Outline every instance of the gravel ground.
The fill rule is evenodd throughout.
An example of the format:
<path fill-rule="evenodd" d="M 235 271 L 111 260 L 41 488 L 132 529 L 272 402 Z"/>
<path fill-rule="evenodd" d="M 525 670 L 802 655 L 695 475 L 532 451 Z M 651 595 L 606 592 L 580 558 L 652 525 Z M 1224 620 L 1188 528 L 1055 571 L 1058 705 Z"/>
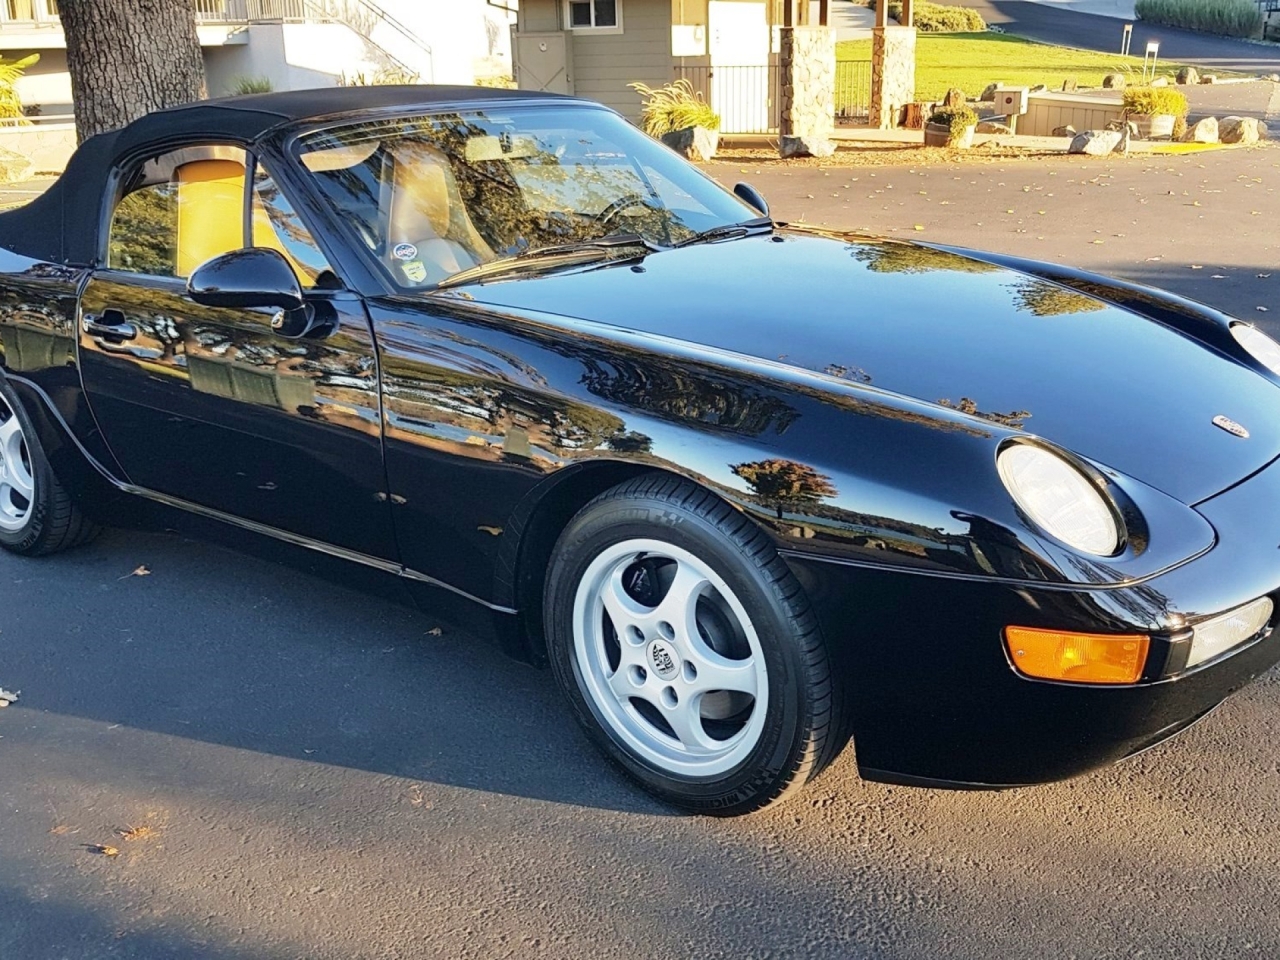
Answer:
<path fill-rule="evenodd" d="M 274 550 L 247 554 L 169 533 L 113 532 L 81 552 L 33 562 L 0 555 L 0 686 L 23 694 L 0 718 L 0 957 L 5 960 L 346 958 L 1003 957 L 1272 957 L 1279 954 L 1280 675 L 1272 673 L 1180 738 L 1116 767 L 1060 785 L 998 793 L 952 793 L 860 783 L 849 752 L 798 802 L 733 822 L 677 817 L 635 791 L 599 761 L 572 725 L 546 675 L 507 661 L 464 631 L 354 587 L 357 574 Z M 1276 261 L 1276 149 L 1159 159 L 964 162 L 840 169 L 722 163 L 711 168 L 721 180 L 752 179 L 784 218 L 1031 254 L 1163 284 L 1268 324 L 1280 314 L 1280 274 L 1262 279 Z"/>

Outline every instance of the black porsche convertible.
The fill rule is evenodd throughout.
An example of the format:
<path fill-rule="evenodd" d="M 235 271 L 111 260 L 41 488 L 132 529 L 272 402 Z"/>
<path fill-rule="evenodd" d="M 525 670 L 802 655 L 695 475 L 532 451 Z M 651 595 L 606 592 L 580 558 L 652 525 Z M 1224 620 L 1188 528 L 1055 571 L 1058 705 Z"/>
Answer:
<path fill-rule="evenodd" d="M 403 581 L 431 605 L 554 674 L 574 714 L 606 754 L 648 790 L 688 810 L 730 814 L 754 809 L 793 793 L 852 743 L 864 777 L 910 784 L 999 788 L 1061 779 L 1133 754 L 1185 728 L 1280 659 L 1273 623 L 1280 568 L 1280 346 L 1250 325 L 1166 293 L 1052 265 L 963 250 L 831 234 L 772 222 L 765 201 L 745 183 L 730 193 L 601 105 L 561 96 L 448 87 L 370 87 L 251 96 L 166 110 L 85 142 L 47 194 L 0 218 L 0 545 L 33 556 L 76 546 L 138 497 L 361 564 Z"/>

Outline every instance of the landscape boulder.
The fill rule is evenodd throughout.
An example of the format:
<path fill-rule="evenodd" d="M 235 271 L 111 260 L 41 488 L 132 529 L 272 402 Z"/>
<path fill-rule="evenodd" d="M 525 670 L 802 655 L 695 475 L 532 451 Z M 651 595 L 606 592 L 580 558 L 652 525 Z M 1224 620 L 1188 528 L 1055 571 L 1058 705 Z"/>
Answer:
<path fill-rule="evenodd" d="M 1124 90 L 1126 85 L 1126 79 L 1123 74 L 1113 73 L 1104 76 L 1102 80 L 1102 86 L 1107 89 Z"/>
<path fill-rule="evenodd" d="M 1219 123 L 1215 117 L 1206 117 L 1189 126 L 1182 139 L 1185 142 L 1208 143 L 1219 143 Z"/>
<path fill-rule="evenodd" d="M 1069 125 L 1059 126 L 1052 131 L 1052 136 L 1067 137 L 1075 137 L 1078 132 L 1073 126 Z"/>
<path fill-rule="evenodd" d="M 1195 67 L 1185 66 L 1178 70 L 1176 77 L 1176 82 L 1180 85 L 1198 84 L 1200 80 L 1198 72 Z"/>
<path fill-rule="evenodd" d="M 949 110 L 956 110 L 966 106 L 966 96 L 963 90 L 956 88 L 949 88 L 946 94 L 942 106 Z"/>
<path fill-rule="evenodd" d="M 1149 85 L 1152 87 L 1166 87 L 1169 83 L 1168 78 L 1163 76 L 1152 79 Z"/>
<path fill-rule="evenodd" d="M 12 183 L 26 180 L 30 178 L 33 172 L 33 161 L 28 157 L 8 149 L 0 148 L 0 182 Z"/>
<path fill-rule="evenodd" d="M 1219 121 L 1219 137 L 1221 142 L 1225 144 L 1250 144 L 1257 143 L 1260 138 L 1259 123 L 1255 118 L 1249 117 L 1228 116 Z"/>
<path fill-rule="evenodd" d="M 718 135 L 716 131 L 696 126 L 681 129 L 665 134 L 661 137 L 662 142 L 687 159 L 696 162 L 705 162 L 714 158 L 718 144 Z"/>
<path fill-rule="evenodd" d="M 1199 83 L 1204 84 L 1216 84 L 1218 80 L 1217 76 L 1212 74 L 1201 75 Z"/>
<path fill-rule="evenodd" d="M 1123 133 L 1127 132 L 1130 137 L 1136 139 L 1141 139 L 1141 134 L 1137 121 L 1118 119 L 1107 122 L 1106 129 L 1110 131 L 1115 131 Z"/>
<path fill-rule="evenodd" d="M 1124 140 L 1127 144 L 1127 139 L 1120 131 L 1106 130 L 1089 130 L 1078 134 L 1072 139 L 1068 152 L 1072 154 L 1082 154 L 1094 156 L 1108 155 L 1116 151 Z"/>
<path fill-rule="evenodd" d="M 978 122 L 975 129 L 975 133 L 1009 135 L 1014 131 L 1005 123 L 994 120 L 983 120 Z"/>
<path fill-rule="evenodd" d="M 986 86 L 978 100 L 988 102 L 994 101 L 995 97 L 995 92 L 999 89 L 1000 85 L 999 83 L 992 83 Z"/>
<path fill-rule="evenodd" d="M 1078 81 L 1074 78 L 1068 78 L 1063 80 L 1062 88 L 1062 92 L 1076 92 L 1078 88 Z"/>
<path fill-rule="evenodd" d="M 781 136 L 779 143 L 779 153 L 781 158 L 786 159 L 797 157 L 831 157 L 836 151 L 836 144 L 828 139 L 820 137 L 790 136 Z"/>

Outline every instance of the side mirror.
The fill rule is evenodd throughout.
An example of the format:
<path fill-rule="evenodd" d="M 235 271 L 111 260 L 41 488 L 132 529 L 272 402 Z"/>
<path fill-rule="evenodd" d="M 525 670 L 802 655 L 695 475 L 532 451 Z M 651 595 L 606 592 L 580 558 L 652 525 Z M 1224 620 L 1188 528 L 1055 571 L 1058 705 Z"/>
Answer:
<path fill-rule="evenodd" d="M 753 186 L 745 182 L 739 182 L 733 189 L 734 195 L 755 209 L 764 217 L 769 217 L 769 206 L 761 193 Z"/>
<path fill-rule="evenodd" d="M 241 308 L 275 308 L 288 312 L 300 310 L 305 306 L 300 283 L 292 267 L 278 251 L 266 248 L 248 248 L 230 252 L 211 259 L 195 269 L 188 280 L 186 293 L 197 303 L 212 307 Z"/>

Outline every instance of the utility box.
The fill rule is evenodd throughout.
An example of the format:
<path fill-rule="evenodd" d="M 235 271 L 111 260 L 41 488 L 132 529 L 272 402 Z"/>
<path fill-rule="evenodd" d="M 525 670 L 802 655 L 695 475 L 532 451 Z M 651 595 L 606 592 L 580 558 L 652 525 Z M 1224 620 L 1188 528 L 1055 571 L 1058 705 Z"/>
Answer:
<path fill-rule="evenodd" d="M 1010 117 L 1024 115 L 1028 111 L 1029 87 L 1015 87 L 1005 88 L 1001 87 L 994 91 L 995 112 Z"/>

